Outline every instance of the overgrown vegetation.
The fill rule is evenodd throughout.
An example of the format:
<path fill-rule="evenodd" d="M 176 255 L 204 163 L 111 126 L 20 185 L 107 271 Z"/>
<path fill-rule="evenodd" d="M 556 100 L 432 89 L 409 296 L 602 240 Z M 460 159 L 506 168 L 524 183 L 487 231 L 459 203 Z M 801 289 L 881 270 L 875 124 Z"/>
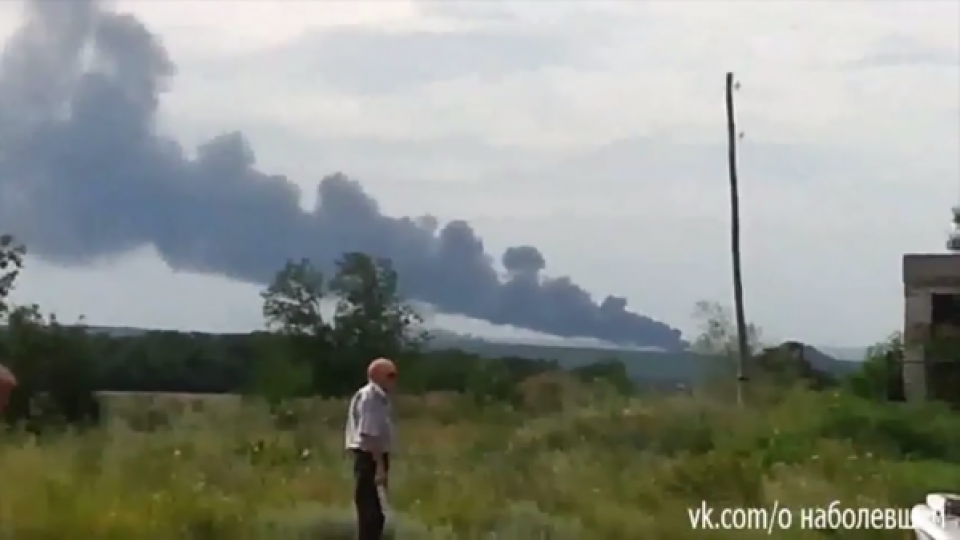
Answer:
<path fill-rule="evenodd" d="M 348 467 L 341 452 L 344 397 L 362 382 L 365 362 L 381 354 L 398 360 L 404 391 L 398 402 L 403 448 L 391 485 L 396 537 L 418 539 L 593 539 L 700 538 L 706 533 L 690 530 L 686 509 L 707 501 L 714 506 L 825 506 L 836 499 L 851 507 L 906 507 L 933 489 L 948 489 L 960 480 L 960 420 L 943 405 L 910 406 L 889 401 L 899 384 L 889 367 L 890 350 L 881 350 L 854 379 L 841 382 L 812 368 L 795 345 L 754 349 L 748 407 L 737 407 L 725 382 L 670 395 L 638 394 L 622 365 L 613 361 L 564 372 L 551 360 L 482 359 L 454 351 L 428 352 L 418 318 L 398 294 L 398 277 L 388 262 L 357 253 L 344 255 L 329 280 L 309 261 L 290 261 L 263 294 L 265 319 L 271 331 L 242 336 L 205 336 L 161 332 L 126 338 L 90 334 L 78 325 L 62 325 L 35 306 L 5 306 L 0 353 L 22 380 L 5 417 L 13 425 L 0 442 L 0 536 L 19 538 L 352 538 Z M 722 310 L 701 306 L 707 316 L 700 350 L 726 351 L 732 332 Z M 0 295 L 4 303 L 22 263 L 22 250 L 6 240 L 0 254 Z M 901 538 L 900 531 L 843 531 L 843 538 Z M 828 538 L 839 533 L 795 529 L 779 535 L 788 538 Z M 766 531 L 711 531 L 714 538 L 766 536 Z M 325 321 L 319 306 L 324 297 L 339 302 L 334 316 Z"/>

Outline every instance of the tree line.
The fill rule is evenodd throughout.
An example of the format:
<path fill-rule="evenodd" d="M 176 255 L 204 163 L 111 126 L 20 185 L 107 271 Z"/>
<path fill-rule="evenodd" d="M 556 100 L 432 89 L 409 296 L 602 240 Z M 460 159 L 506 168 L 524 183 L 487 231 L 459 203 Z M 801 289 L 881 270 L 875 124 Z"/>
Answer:
<path fill-rule="evenodd" d="M 24 266 L 26 248 L 7 235 L 0 238 L 0 362 L 8 366 L 20 380 L 4 414 L 5 422 L 95 424 L 100 418 L 100 391 L 161 393 L 254 394 L 276 404 L 292 398 L 310 396 L 339 397 L 351 394 L 364 379 L 367 362 L 376 357 L 389 357 L 399 365 L 405 393 L 448 391 L 469 394 L 485 400 L 519 400 L 521 384 L 532 376 L 562 370 L 558 362 L 549 358 L 538 360 L 517 357 L 487 358 L 461 351 L 429 349 L 430 336 L 418 314 L 400 294 L 400 278 L 389 260 L 357 252 L 343 254 L 328 276 L 308 259 L 288 261 L 261 294 L 265 330 L 246 334 L 214 334 L 154 331 L 133 335 L 114 335 L 89 330 L 83 323 L 65 325 L 36 305 L 15 305 L 8 299 Z M 757 329 L 750 326 L 752 380 L 778 386 L 802 383 L 817 390 L 843 386 L 868 399 L 903 400 L 900 343 L 879 350 L 854 377 L 841 381 L 812 367 L 794 347 L 761 348 L 756 344 Z M 694 344 L 696 349 L 723 354 L 732 350 L 736 331 L 720 312 L 699 306 L 706 322 L 704 333 Z M 624 364 L 611 360 L 569 370 L 569 376 L 604 384 L 621 393 L 635 390 Z M 335 304 L 332 313 L 322 307 Z"/>
<path fill-rule="evenodd" d="M 154 331 L 133 335 L 113 335 L 89 330 L 83 323 L 65 324 L 36 305 L 15 305 L 8 299 L 24 266 L 26 248 L 7 235 L 0 238 L 0 359 L 17 375 L 19 386 L 11 397 L 3 418 L 9 422 L 41 422 L 96 423 L 100 415 L 99 391 L 259 394 L 273 403 L 302 396 L 338 397 L 350 394 L 365 378 L 366 364 L 375 357 L 393 358 L 401 371 L 405 393 L 451 391 L 475 395 L 479 399 L 517 399 L 520 383 L 533 375 L 562 369 L 551 359 L 536 360 L 514 357 L 489 359 L 457 350 L 428 350 L 430 337 L 419 315 L 399 293 L 399 277 L 389 260 L 355 252 L 343 254 L 328 277 L 308 259 L 287 261 L 261 295 L 266 330 L 245 334 L 214 334 Z M 631 383 L 622 363 L 603 362 L 570 371 L 574 376 L 591 381 L 602 381 L 621 391 L 630 391 Z M 333 313 L 325 317 L 323 306 L 335 302 Z"/>

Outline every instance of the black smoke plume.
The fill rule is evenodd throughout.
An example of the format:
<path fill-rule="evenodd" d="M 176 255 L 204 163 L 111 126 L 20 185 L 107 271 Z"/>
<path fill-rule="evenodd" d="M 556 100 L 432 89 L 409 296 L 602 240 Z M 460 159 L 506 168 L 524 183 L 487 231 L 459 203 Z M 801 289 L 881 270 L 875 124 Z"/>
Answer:
<path fill-rule="evenodd" d="M 241 133 L 225 133 L 202 145 L 193 158 L 174 140 L 159 134 L 156 125 L 159 95 L 166 90 L 176 68 L 159 40 L 133 16 L 112 12 L 93 0 L 50 1 L 36 0 L 25 4 L 26 20 L 7 43 L 0 62 L 0 229 L 18 235 L 38 256 L 72 266 L 153 244 L 172 268 L 219 274 L 258 284 L 266 283 L 285 259 L 308 256 L 326 265 L 344 251 L 363 251 L 392 259 L 402 276 L 405 293 L 446 312 L 566 337 L 591 337 L 618 343 L 677 349 L 683 345 L 678 330 L 629 311 L 623 298 L 609 297 L 598 304 L 570 278 L 545 278 L 545 257 L 533 246 L 511 247 L 502 256 L 507 278 L 500 278 L 482 241 L 466 221 L 454 221 L 440 227 L 432 218 L 396 218 L 385 216 L 358 183 L 338 173 L 321 180 L 317 206 L 310 212 L 301 211 L 298 187 L 283 178 L 256 170 L 254 153 Z"/>

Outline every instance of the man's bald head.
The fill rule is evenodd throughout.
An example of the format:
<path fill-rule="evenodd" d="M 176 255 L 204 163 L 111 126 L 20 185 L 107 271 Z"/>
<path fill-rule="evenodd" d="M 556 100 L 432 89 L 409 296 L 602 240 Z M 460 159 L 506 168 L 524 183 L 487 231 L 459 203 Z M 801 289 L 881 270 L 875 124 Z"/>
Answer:
<path fill-rule="evenodd" d="M 391 360 L 384 358 L 378 358 L 369 364 L 367 371 L 369 381 L 375 383 L 383 389 L 388 391 L 393 389 L 395 385 L 397 377 L 397 369 L 395 365 Z"/>

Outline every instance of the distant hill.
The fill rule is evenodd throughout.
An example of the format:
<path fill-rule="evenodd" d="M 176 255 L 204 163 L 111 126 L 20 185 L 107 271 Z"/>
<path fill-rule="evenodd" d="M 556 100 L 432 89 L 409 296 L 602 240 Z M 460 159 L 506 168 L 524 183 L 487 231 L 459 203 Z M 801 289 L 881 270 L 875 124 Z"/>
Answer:
<path fill-rule="evenodd" d="M 568 369 L 607 359 L 614 359 L 623 363 L 634 380 L 658 385 L 681 384 L 693 384 L 730 372 L 731 364 L 728 359 L 689 352 L 676 353 L 651 350 L 633 350 L 609 348 L 572 347 L 551 345 L 497 342 L 452 334 L 442 334 L 434 339 L 433 347 L 441 349 L 458 349 L 485 357 L 498 357 L 511 356 L 535 359 L 553 359 Z M 803 354 L 813 367 L 821 371 L 841 376 L 851 373 L 859 368 L 859 363 L 836 359 L 813 347 L 807 346 Z"/>
<path fill-rule="evenodd" d="M 839 360 L 859 362 L 864 360 L 868 351 L 868 347 L 826 347 L 820 347 L 823 353 Z"/>
<path fill-rule="evenodd" d="M 433 349 L 457 349 L 487 358 L 512 357 L 555 360 L 568 369 L 604 360 L 616 360 L 622 362 L 633 379 L 641 384 L 659 386 L 691 385 L 731 372 L 731 364 L 728 359 L 687 352 L 676 353 L 653 350 L 558 345 L 539 342 L 522 343 L 493 341 L 471 336 L 466 336 L 441 330 L 432 332 L 434 337 L 430 344 Z M 838 375 L 845 375 L 859 368 L 859 362 L 840 360 L 813 347 L 808 346 L 805 351 L 805 357 L 815 369 Z M 91 331 L 119 337 L 142 335 L 150 330 L 126 327 L 101 327 L 91 326 Z"/>

